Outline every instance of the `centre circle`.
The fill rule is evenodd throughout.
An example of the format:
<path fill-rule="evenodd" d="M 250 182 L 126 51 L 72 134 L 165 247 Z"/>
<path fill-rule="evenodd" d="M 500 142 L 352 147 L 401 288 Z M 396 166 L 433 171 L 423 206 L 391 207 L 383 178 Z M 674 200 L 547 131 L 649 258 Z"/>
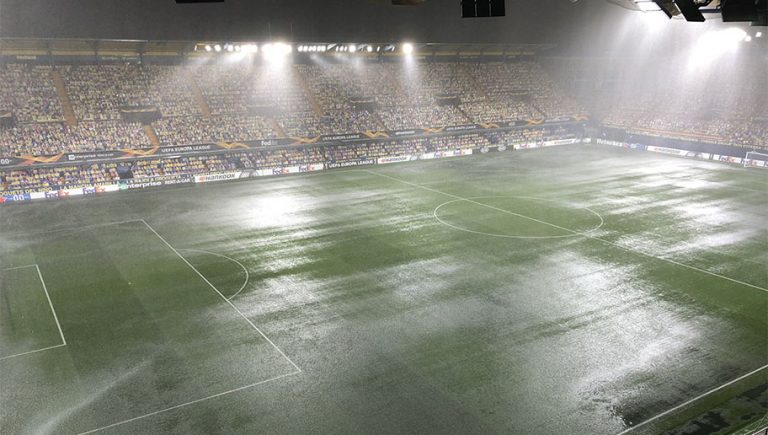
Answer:
<path fill-rule="evenodd" d="M 598 230 L 604 223 L 601 215 L 587 207 L 566 204 L 559 201 L 525 196 L 479 196 L 448 201 L 436 207 L 433 214 L 437 221 L 453 229 L 469 233 L 494 237 L 517 239 L 551 239 L 573 237 L 587 234 Z"/>

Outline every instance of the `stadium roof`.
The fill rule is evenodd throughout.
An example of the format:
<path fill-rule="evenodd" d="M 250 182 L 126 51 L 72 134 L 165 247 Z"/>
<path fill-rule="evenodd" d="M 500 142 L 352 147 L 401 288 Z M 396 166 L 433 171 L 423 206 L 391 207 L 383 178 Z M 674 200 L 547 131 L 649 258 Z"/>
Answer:
<path fill-rule="evenodd" d="M 140 54 L 150 56 L 170 56 L 187 55 L 193 53 L 196 47 L 207 44 L 255 44 L 266 43 L 271 41 L 227 41 L 217 40 L 195 41 L 163 41 L 96 39 L 56 39 L 34 38 L 0 38 L 0 55 L 96 55 L 132 56 Z M 499 43 L 493 44 L 471 43 L 414 43 L 415 53 L 422 56 L 441 55 L 488 55 L 499 56 L 532 55 L 553 48 L 554 44 L 527 44 Z M 344 42 L 313 41 L 297 41 L 293 45 L 308 44 L 319 44 L 327 46 L 340 45 L 351 43 L 379 46 L 395 46 L 399 43 L 393 41 L 385 42 L 356 41 Z M 386 55 L 397 55 L 403 52 L 396 50 Z"/>
<path fill-rule="evenodd" d="M 572 3 L 565 0 L 510 0 L 506 17 L 485 19 L 462 19 L 459 0 L 436 0 L 415 6 L 390 6 L 363 0 L 227 0 L 223 3 L 178 5 L 172 0 L 0 0 L 0 37 L 179 40 L 214 39 L 257 40 L 282 39 L 292 41 L 331 40 L 352 41 L 356 39 L 378 41 L 484 42 L 559 43 L 570 39 L 574 32 L 583 31 L 585 20 L 603 21 L 596 13 L 624 14 L 630 12 L 599 2 L 584 2 Z"/>

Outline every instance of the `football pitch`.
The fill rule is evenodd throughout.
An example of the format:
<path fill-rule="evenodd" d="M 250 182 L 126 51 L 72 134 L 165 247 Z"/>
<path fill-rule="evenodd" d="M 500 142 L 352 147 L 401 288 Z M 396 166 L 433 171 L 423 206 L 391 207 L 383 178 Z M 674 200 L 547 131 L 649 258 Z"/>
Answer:
<path fill-rule="evenodd" d="M 577 145 L 167 189 L 0 207 L 0 434 L 330 433 L 709 434 L 746 433 L 768 415 L 768 172 L 602 146 Z"/>

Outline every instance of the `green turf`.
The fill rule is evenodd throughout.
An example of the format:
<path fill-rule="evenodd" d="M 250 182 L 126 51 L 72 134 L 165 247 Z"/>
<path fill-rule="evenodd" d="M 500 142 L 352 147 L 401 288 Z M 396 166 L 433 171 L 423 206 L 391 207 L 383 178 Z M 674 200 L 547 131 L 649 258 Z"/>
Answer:
<path fill-rule="evenodd" d="M 597 146 L 572 146 L 228 183 L 126 193 L 0 208 L 0 357 L 60 343 L 56 326 L 35 269 L 4 269 L 38 264 L 68 345 L 0 361 L 0 433 L 78 433 L 109 426 L 100 433 L 336 433 L 469 432 L 614 434 L 664 413 L 630 433 L 729 433 L 751 427 L 768 412 L 768 368 L 676 409 L 679 405 L 768 364 L 768 175 L 763 171 Z"/>

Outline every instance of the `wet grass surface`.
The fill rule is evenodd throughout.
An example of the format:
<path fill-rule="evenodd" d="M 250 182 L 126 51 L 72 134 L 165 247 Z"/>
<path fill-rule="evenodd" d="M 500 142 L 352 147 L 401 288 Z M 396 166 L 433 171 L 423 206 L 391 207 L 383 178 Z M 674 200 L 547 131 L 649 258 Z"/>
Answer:
<path fill-rule="evenodd" d="M 768 370 L 762 370 L 718 390 L 711 391 L 768 364 L 768 174 L 760 171 L 597 146 L 574 146 L 181 188 L 128 193 L 0 208 L 0 270 L 32 264 L 39 265 L 68 345 L 0 361 L 0 433 L 78 433 L 105 427 L 102 433 L 298 433 L 317 432 L 570 433 L 615 434 L 642 423 L 632 433 L 725 434 L 753 424 L 768 412 Z M 36 277 L 16 270 L 0 272 L 0 357 L 56 342 L 58 331 Z"/>

